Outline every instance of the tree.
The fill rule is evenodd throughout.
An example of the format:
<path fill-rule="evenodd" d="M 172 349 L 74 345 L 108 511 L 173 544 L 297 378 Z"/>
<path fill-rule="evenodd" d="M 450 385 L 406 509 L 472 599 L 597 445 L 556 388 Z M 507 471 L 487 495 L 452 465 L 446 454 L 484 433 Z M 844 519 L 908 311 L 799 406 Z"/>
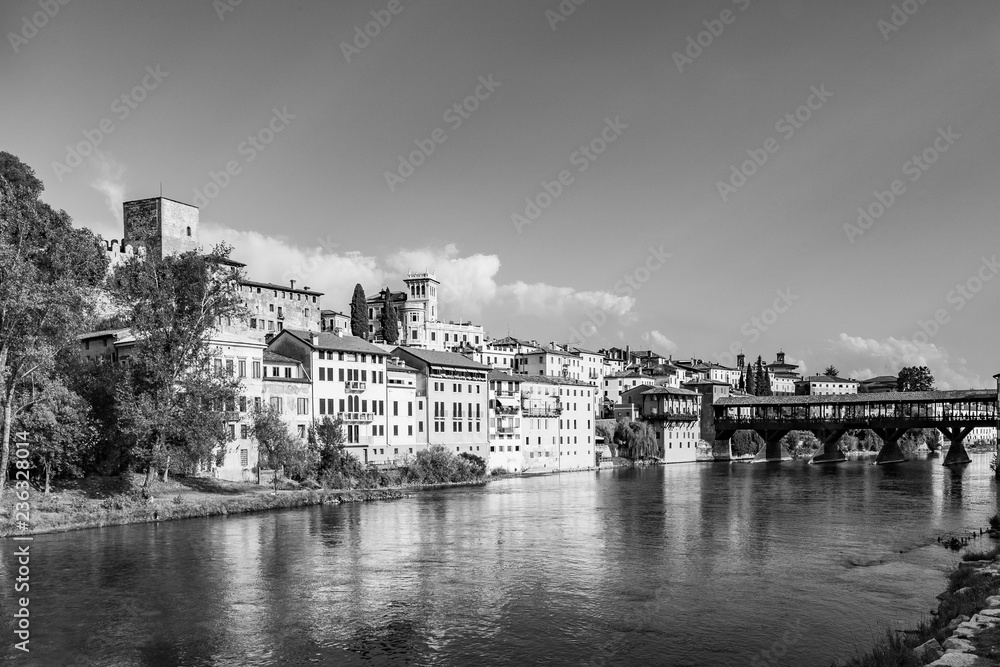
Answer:
<path fill-rule="evenodd" d="M 606 423 L 599 422 L 595 424 L 595 436 L 603 438 L 604 444 L 614 448 L 614 430 L 609 427 Z"/>
<path fill-rule="evenodd" d="M 275 494 L 277 491 L 278 479 L 277 470 L 284 468 L 287 476 L 293 476 L 309 466 L 310 453 L 304 445 L 291 435 L 276 406 L 269 406 L 254 409 L 251 415 L 252 423 L 251 429 L 252 437 L 257 441 L 259 458 L 258 469 L 273 469 L 275 473 L 273 480 Z"/>
<path fill-rule="evenodd" d="M 768 370 L 765 366 L 762 384 L 760 388 L 759 395 L 764 396 L 773 396 L 773 391 L 771 387 L 771 378 Z"/>
<path fill-rule="evenodd" d="M 76 345 L 74 337 L 91 317 L 97 289 L 105 277 L 108 261 L 98 238 L 88 230 L 74 228 L 70 217 L 63 211 L 55 211 L 39 199 L 44 187 L 31 168 L 9 153 L 0 152 L 0 413 L 2 417 L 2 435 L 0 439 L 0 497 L 6 485 L 13 423 L 20 413 L 58 393 L 61 383 L 55 376 L 57 356 Z"/>
<path fill-rule="evenodd" d="M 755 455 L 765 443 L 761 437 L 755 431 L 749 430 L 738 430 L 733 435 L 731 439 L 731 445 L 732 451 L 735 456 Z"/>
<path fill-rule="evenodd" d="M 657 458 L 659 455 L 659 447 L 656 441 L 655 433 L 652 427 L 649 423 L 640 421 L 633 421 L 628 424 L 628 429 L 629 433 L 627 447 L 629 455 L 628 458 L 635 460 L 641 460 L 651 458 Z"/>
<path fill-rule="evenodd" d="M 746 384 L 745 371 L 741 371 L 739 380 L 737 389 L 741 391 L 746 391 Z"/>
<path fill-rule="evenodd" d="M 934 384 L 935 380 L 928 367 L 925 366 L 905 367 L 899 371 L 897 382 L 897 391 L 903 392 L 924 391 L 932 391 L 935 389 Z"/>
<path fill-rule="evenodd" d="M 839 374 L 839 370 L 835 366 L 831 364 L 832 365 L 828 365 L 824 371 L 824 376 L 833 377 L 837 377 Z"/>
<path fill-rule="evenodd" d="M 367 340 L 369 335 L 369 321 L 368 316 L 367 303 L 364 291 L 359 282 L 355 287 L 350 309 L 351 321 L 351 332 L 353 336 L 359 337 Z"/>
<path fill-rule="evenodd" d="M 44 473 L 44 492 L 49 493 L 53 476 L 82 476 L 82 465 L 88 450 L 96 440 L 96 430 L 89 420 L 89 407 L 83 399 L 63 386 L 59 386 L 49 394 L 45 400 L 35 403 L 21 414 L 17 424 L 18 430 L 26 432 L 31 446 L 30 450 L 33 462 Z"/>
<path fill-rule="evenodd" d="M 317 452 L 317 473 L 321 476 L 342 471 L 343 463 L 345 437 L 343 430 L 343 420 L 339 417 L 335 419 L 325 415 L 321 421 L 314 421 L 309 430 L 308 443 Z"/>
<path fill-rule="evenodd" d="M 192 251 L 151 262 L 135 255 L 117 268 L 109 281 L 112 302 L 125 313 L 136 341 L 128 359 L 129 379 L 117 388 L 116 400 L 122 419 L 121 428 L 135 444 L 134 458 L 146 468 L 146 488 L 151 484 L 158 469 L 162 468 L 165 481 L 172 457 L 188 464 L 204 460 L 227 441 L 225 412 L 233 413 L 241 382 L 230 369 L 223 368 L 212 338 L 222 320 L 243 320 L 246 308 L 235 287 L 241 279 L 241 271 L 227 262 L 232 247 L 220 244 L 208 256 Z"/>
<path fill-rule="evenodd" d="M 745 387 L 746 392 L 750 395 L 757 395 L 757 385 L 754 366 L 751 364 L 746 368 Z"/>
<path fill-rule="evenodd" d="M 389 344 L 395 344 L 399 339 L 398 317 L 396 310 L 392 302 L 391 293 L 387 288 L 382 292 L 383 300 L 383 306 L 380 315 L 379 321 L 382 337 L 385 342 Z"/>

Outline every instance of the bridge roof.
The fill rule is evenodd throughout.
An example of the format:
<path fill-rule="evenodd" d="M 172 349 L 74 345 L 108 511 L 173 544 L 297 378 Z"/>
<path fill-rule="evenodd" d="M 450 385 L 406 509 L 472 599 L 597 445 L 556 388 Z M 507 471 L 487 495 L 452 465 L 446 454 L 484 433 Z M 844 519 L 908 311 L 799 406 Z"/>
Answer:
<path fill-rule="evenodd" d="M 879 403 L 957 401 L 968 401 L 997 400 L 997 391 L 993 389 L 969 389 L 964 390 L 905 392 L 894 392 L 830 395 L 729 396 L 718 399 L 714 405 L 724 407 L 743 407 L 763 405 L 864 404 Z"/>

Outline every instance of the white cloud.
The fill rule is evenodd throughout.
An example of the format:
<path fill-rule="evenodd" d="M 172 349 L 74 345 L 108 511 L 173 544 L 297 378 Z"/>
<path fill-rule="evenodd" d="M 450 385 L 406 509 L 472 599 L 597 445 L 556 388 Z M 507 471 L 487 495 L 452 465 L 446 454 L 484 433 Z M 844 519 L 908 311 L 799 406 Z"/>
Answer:
<path fill-rule="evenodd" d="M 635 298 L 619 296 L 606 291 L 578 291 L 570 287 L 555 286 L 544 283 L 527 284 L 521 280 L 498 287 L 498 296 L 503 304 L 514 309 L 517 314 L 548 318 L 574 319 L 588 316 L 602 310 L 606 315 L 628 320 L 635 303 Z"/>
<path fill-rule="evenodd" d="M 106 204 L 120 227 L 122 223 L 123 204 L 126 187 L 124 181 L 125 167 L 108 154 L 98 151 L 91 160 L 92 165 L 96 167 L 99 173 L 97 178 L 89 184 L 104 195 Z"/>
<path fill-rule="evenodd" d="M 648 343 L 656 350 L 669 354 L 673 354 L 677 352 L 678 348 L 677 344 L 670 340 L 658 330 L 653 330 L 642 335 L 642 340 Z"/>
<path fill-rule="evenodd" d="M 896 375 L 901 368 L 908 366 L 928 366 L 935 378 L 938 389 L 958 389 L 981 388 L 990 386 L 978 373 L 968 368 L 966 359 L 952 356 L 946 349 L 929 342 L 921 343 L 890 337 L 880 340 L 863 338 L 841 333 L 833 343 L 833 350 L 842 366 L 853 369 L 847 374 L 859 379 L 886 374 Z"/>

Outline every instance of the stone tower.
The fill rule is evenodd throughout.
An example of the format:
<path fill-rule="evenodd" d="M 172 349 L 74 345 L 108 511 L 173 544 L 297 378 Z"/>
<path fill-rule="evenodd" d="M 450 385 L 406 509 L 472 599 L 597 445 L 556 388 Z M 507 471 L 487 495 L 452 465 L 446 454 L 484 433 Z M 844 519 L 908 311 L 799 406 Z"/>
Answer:
<path fill-rule="evenodd" d="M 123 202 L 124 237 L 130 245 L 146 247 L 147 257 L 157 260 L 169 255 L 198 249 L 199 209 L 194 206 L 162 197 L 152 198 Z"/>

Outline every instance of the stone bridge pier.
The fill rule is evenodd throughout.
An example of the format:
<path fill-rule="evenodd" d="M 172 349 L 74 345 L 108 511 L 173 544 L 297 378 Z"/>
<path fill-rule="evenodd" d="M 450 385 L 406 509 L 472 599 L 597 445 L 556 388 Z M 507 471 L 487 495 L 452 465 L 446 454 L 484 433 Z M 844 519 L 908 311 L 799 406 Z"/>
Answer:
<path fill-rule="evenodd" d="M 813 434 L 821 441 L 822 446 L 813 456 L 809 462 L 813 464 L 828 464 L 845 462 L 847 459 L 846 455 L 838 448 L 838 442 L 843 435 L 847 432 L 847 429 L 837 428 L 832 428 L 828 429 L 819 429 Z"/>
<path fill-rule="evenodd" d="M 876 457 L 875 465 L 884 465 L 904 462 L 908 460 L 905 456 L 898 444 L 899 439 L 909 430 L 905 428 L 874 428 L 873 431 L 883 440 L 883 446 Z"/>
<path fill-rule="evenodd" d="M 959 427 L 944 427 L 940 429 L 948 439 L 951 444 L 944 460 L 943 465 L 948 466 L 960 465 L 970 463 L 971 459 L 963 443 L 964 438 L 973 430 L 973 427 Z"/>

